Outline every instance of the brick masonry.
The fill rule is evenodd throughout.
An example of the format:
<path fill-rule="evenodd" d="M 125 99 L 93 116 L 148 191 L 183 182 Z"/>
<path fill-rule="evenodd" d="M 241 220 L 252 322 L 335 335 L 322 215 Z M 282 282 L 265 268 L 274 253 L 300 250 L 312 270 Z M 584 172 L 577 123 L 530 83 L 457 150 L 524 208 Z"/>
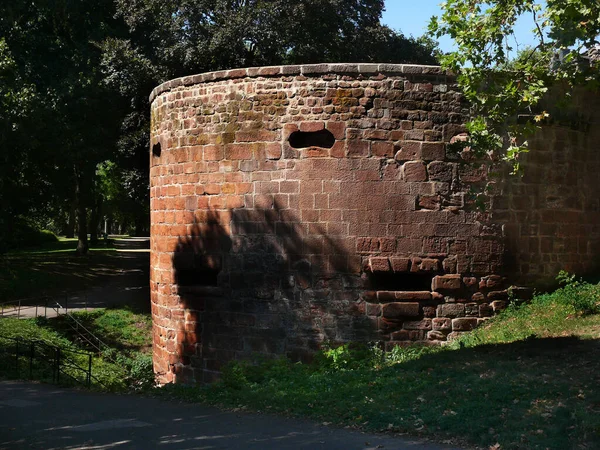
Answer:
<path fill-rule="evenodd" d="M 600 243 L 598 177 L 600 166 L 595 127 L 577 131 L 558 126 L 546 127 L 531 143 L 542 152 L 532 152 L 524 163 L 528 171 L 522 180 L 495 175 L 499 166 L 491 161 L 473 163 L 467 152 L 452 154 L 446 144 L 461 137 L 468 111 L 452 75 L 432 66 L 359 64 L 323 64 L 239 69 L 171 80 L 152 92 L 151 167 L 151 286 L 155 369 L 161 382 L 206 382 L 214 379 L 225 362 L 259 353 L 306 360 L 323 342 L 382 341 L 387 348 L 416 341 L 440 343 L 468 331 L 507 305 L 510 284 L 552 278 L 561 267 L 582 272 L 591 268 Z M 478 209 L 474 194 L 486 191 L 486 210 Z M 514 289 L 516 296 L 528 296 L 526 289 Z"/>

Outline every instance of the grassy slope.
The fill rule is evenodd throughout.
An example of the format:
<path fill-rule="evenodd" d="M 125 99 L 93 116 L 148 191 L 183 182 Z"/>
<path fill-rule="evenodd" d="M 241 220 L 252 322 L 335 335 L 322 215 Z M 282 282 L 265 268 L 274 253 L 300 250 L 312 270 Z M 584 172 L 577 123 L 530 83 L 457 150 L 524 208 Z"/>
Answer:
<path fill-rule="evenodd" d="M 102 355 L 94 355 L 93 362 L 94 387 L 100 389 L 121 390 L 138 386 L 142 382 L 148 381 L 148 371 L 151 367 L 148 351 L 151 345 L 151 320 L 148 314 L 138 314 L 126 309 L 104 309 L 86 313 L 82 312 L 73 314 L 90 330 L 112 348 Z M 90 351 L 87 347 L 76 338 L 65 317 L 54 319 L 24 319 L 6 318 L 0 319 L 0 349 L 12 352 L 15 343 L 5 338 L 20 338 L 28 340 L 40 340 L 62 348 L 83 367 L 87 367 L 87 358 L 67 351 Z M 28 377 L 26 357 L 21 364 L 20 374 L 15 374 L 12 355 L 0 365 L 0 375 L 8 377 Z M 6 355 L 0 350 L 0 359 Z M 43 375 L 49 376 L 47 369 Z"/>
<path fill-rule="evenodd" d="M 538 297 L 530 304 L 509 310 L 475 333 L 445 348 L 400 350 L 384 357 L 375 351 L 356 352 L 345 349 L 327 352 L 311 366 L 271 360 L 259 366 L 239 364 L 231 367 L 220 383 L 201 389 L 171 387 L 165 392 L 179 397 L 232 407 L 246 407 L 255 410 L 281 412 L 369 430 L 406 432 L 488 448 L 498 443 L 502 449 L 539 449 L 600 448 L 600 343 L 600 286 L 573 285 L 552 294 Z"/>

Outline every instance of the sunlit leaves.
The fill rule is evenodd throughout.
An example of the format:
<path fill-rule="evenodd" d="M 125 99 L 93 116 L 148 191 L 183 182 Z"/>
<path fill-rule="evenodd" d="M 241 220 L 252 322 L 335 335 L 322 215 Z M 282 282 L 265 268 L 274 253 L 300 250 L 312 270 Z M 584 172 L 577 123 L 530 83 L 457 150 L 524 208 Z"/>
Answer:
<path fill-rule="evenodd" d="M 598 82 L 600 72 L 596 64 L 591 64 L 583 57 L 583 53 L 598 44 L 600 32 L 600 3 L 595 0 L 548 0 L 545 4 L 530 0 L 496 0 L 485 3 L 473 0 L 448 0 L 442 4 L 443 14 L 432 19 L 429 28 L 431 33 L 437 37 L 449 35 L 458 47 L 456 51 L 443 56 L 442 61 L 444 66 L 460 74 L 458 80 L 467 98 L 473 105 L 472 113 L 476 120 L 470 125 L 477 135 L 471 137 L 472 148 L 481 153 L 500 150 L 504 152 L 504 159 L 512 163 L 517 172 L 519 168 L 518 155 L 527 151 L 526 144 L 516 145 L 514 140 L 523 140 L 520 136 L 525 130 L 515 124 L 518 113 L 535 114 L 535 121 L 539 122 L 549 117 L 547 112 L 536 112 L 535 107 L 553 83 L 560 81 L 571 87 L 580 84 Z M 531 19 L 532 31 L 536 39 L 536 45 L 531 48 L 519 48 L 514 33 L 515 22 L 523 16 Z M 489 131 L 487 135 L 482 132 L 482 123 Z"/>

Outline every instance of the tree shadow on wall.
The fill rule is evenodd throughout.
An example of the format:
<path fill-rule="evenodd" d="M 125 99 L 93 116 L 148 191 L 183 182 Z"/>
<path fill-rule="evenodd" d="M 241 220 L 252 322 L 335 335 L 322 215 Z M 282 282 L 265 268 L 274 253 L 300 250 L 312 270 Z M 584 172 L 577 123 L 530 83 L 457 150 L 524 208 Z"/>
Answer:
<path fill-rule="evenodd" d="M 173 257 L 174 274 L 181 308 L 186 310 L 177 329 L 185 336 L 179 339 L 180 360 L 175 369 L 183 380 L 195 376 L 198 381 L 199 369 L 203 371 L 202 381 L 211 381 L 225 362 L 233 359 L 248 358 L 256 354 L 285 355 L 295 360 L 306 360 L 324 342 L 333 343 L 376 339 L 376 323 L 365 314 L 365 304 L 360 298 L 359 288 L 362 282 L 355 266 L 357 262 L 350 252 L 344 239 L 328 236 L 318 223 L 301 222 L 291 211 L 282 209 L 276 202 L 271 209 L 240 209 L 225 211 L 198 211 L 189 236 L 180 238 Z"/>

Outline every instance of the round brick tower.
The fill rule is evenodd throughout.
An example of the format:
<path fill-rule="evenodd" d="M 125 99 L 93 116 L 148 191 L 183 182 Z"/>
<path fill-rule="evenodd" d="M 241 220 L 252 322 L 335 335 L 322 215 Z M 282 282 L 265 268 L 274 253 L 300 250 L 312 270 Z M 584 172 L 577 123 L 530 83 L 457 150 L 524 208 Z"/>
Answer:
<path fill-rule="evenodd" d="M 535 178 L 505 184 L 488 178 L 489 164 L 471 164 L 467 155 L 448 152 L 447 143 L 463 133 L 468 111 L 451 75 L 434 66 L 374 64 L 326 64 L 239 69 L 175 79 L 159 86 L 152 92 L 151 167 L 151 289 L 154 330 L 154 366 L 161 382 L 200 382 L 213 380 L 225 362 L 257 353 L 286 355 L 296 359 L 307 357 L 324 342 L 383 341 L 388 348 L 414 341 L 440 342 L 471 329 L 505 305 L 509 295 L 506 276 L 553 275 L 560 264 L 544 255 L 557 255 L 555 245 L 544 240 L 557 231 L 540 225 L 564 227 L 561 247 L 575 269 L 585 268 L 597 246 L 599 229 L 597 191 L 586 190 L 576 212 L 570 205 L 571 216 L 543 216 L 552 208 L 538 202 L 548 159 L 530 162 Z M 598 156 L 589 158 L 580 184 L 565 176 L 555 197 L 562 201 L 598 174 Z M 486 191 L 488 210 L 480 211 L 471 193 Z M 567 229 L 572 220 L 584 221 L 576 232 Z M 537 137 L 544 146 L 550 137 Z M 550 148 L 547 156 L 563 150 Z M 551 139 L 561 139 L 554 129 Z"/>

